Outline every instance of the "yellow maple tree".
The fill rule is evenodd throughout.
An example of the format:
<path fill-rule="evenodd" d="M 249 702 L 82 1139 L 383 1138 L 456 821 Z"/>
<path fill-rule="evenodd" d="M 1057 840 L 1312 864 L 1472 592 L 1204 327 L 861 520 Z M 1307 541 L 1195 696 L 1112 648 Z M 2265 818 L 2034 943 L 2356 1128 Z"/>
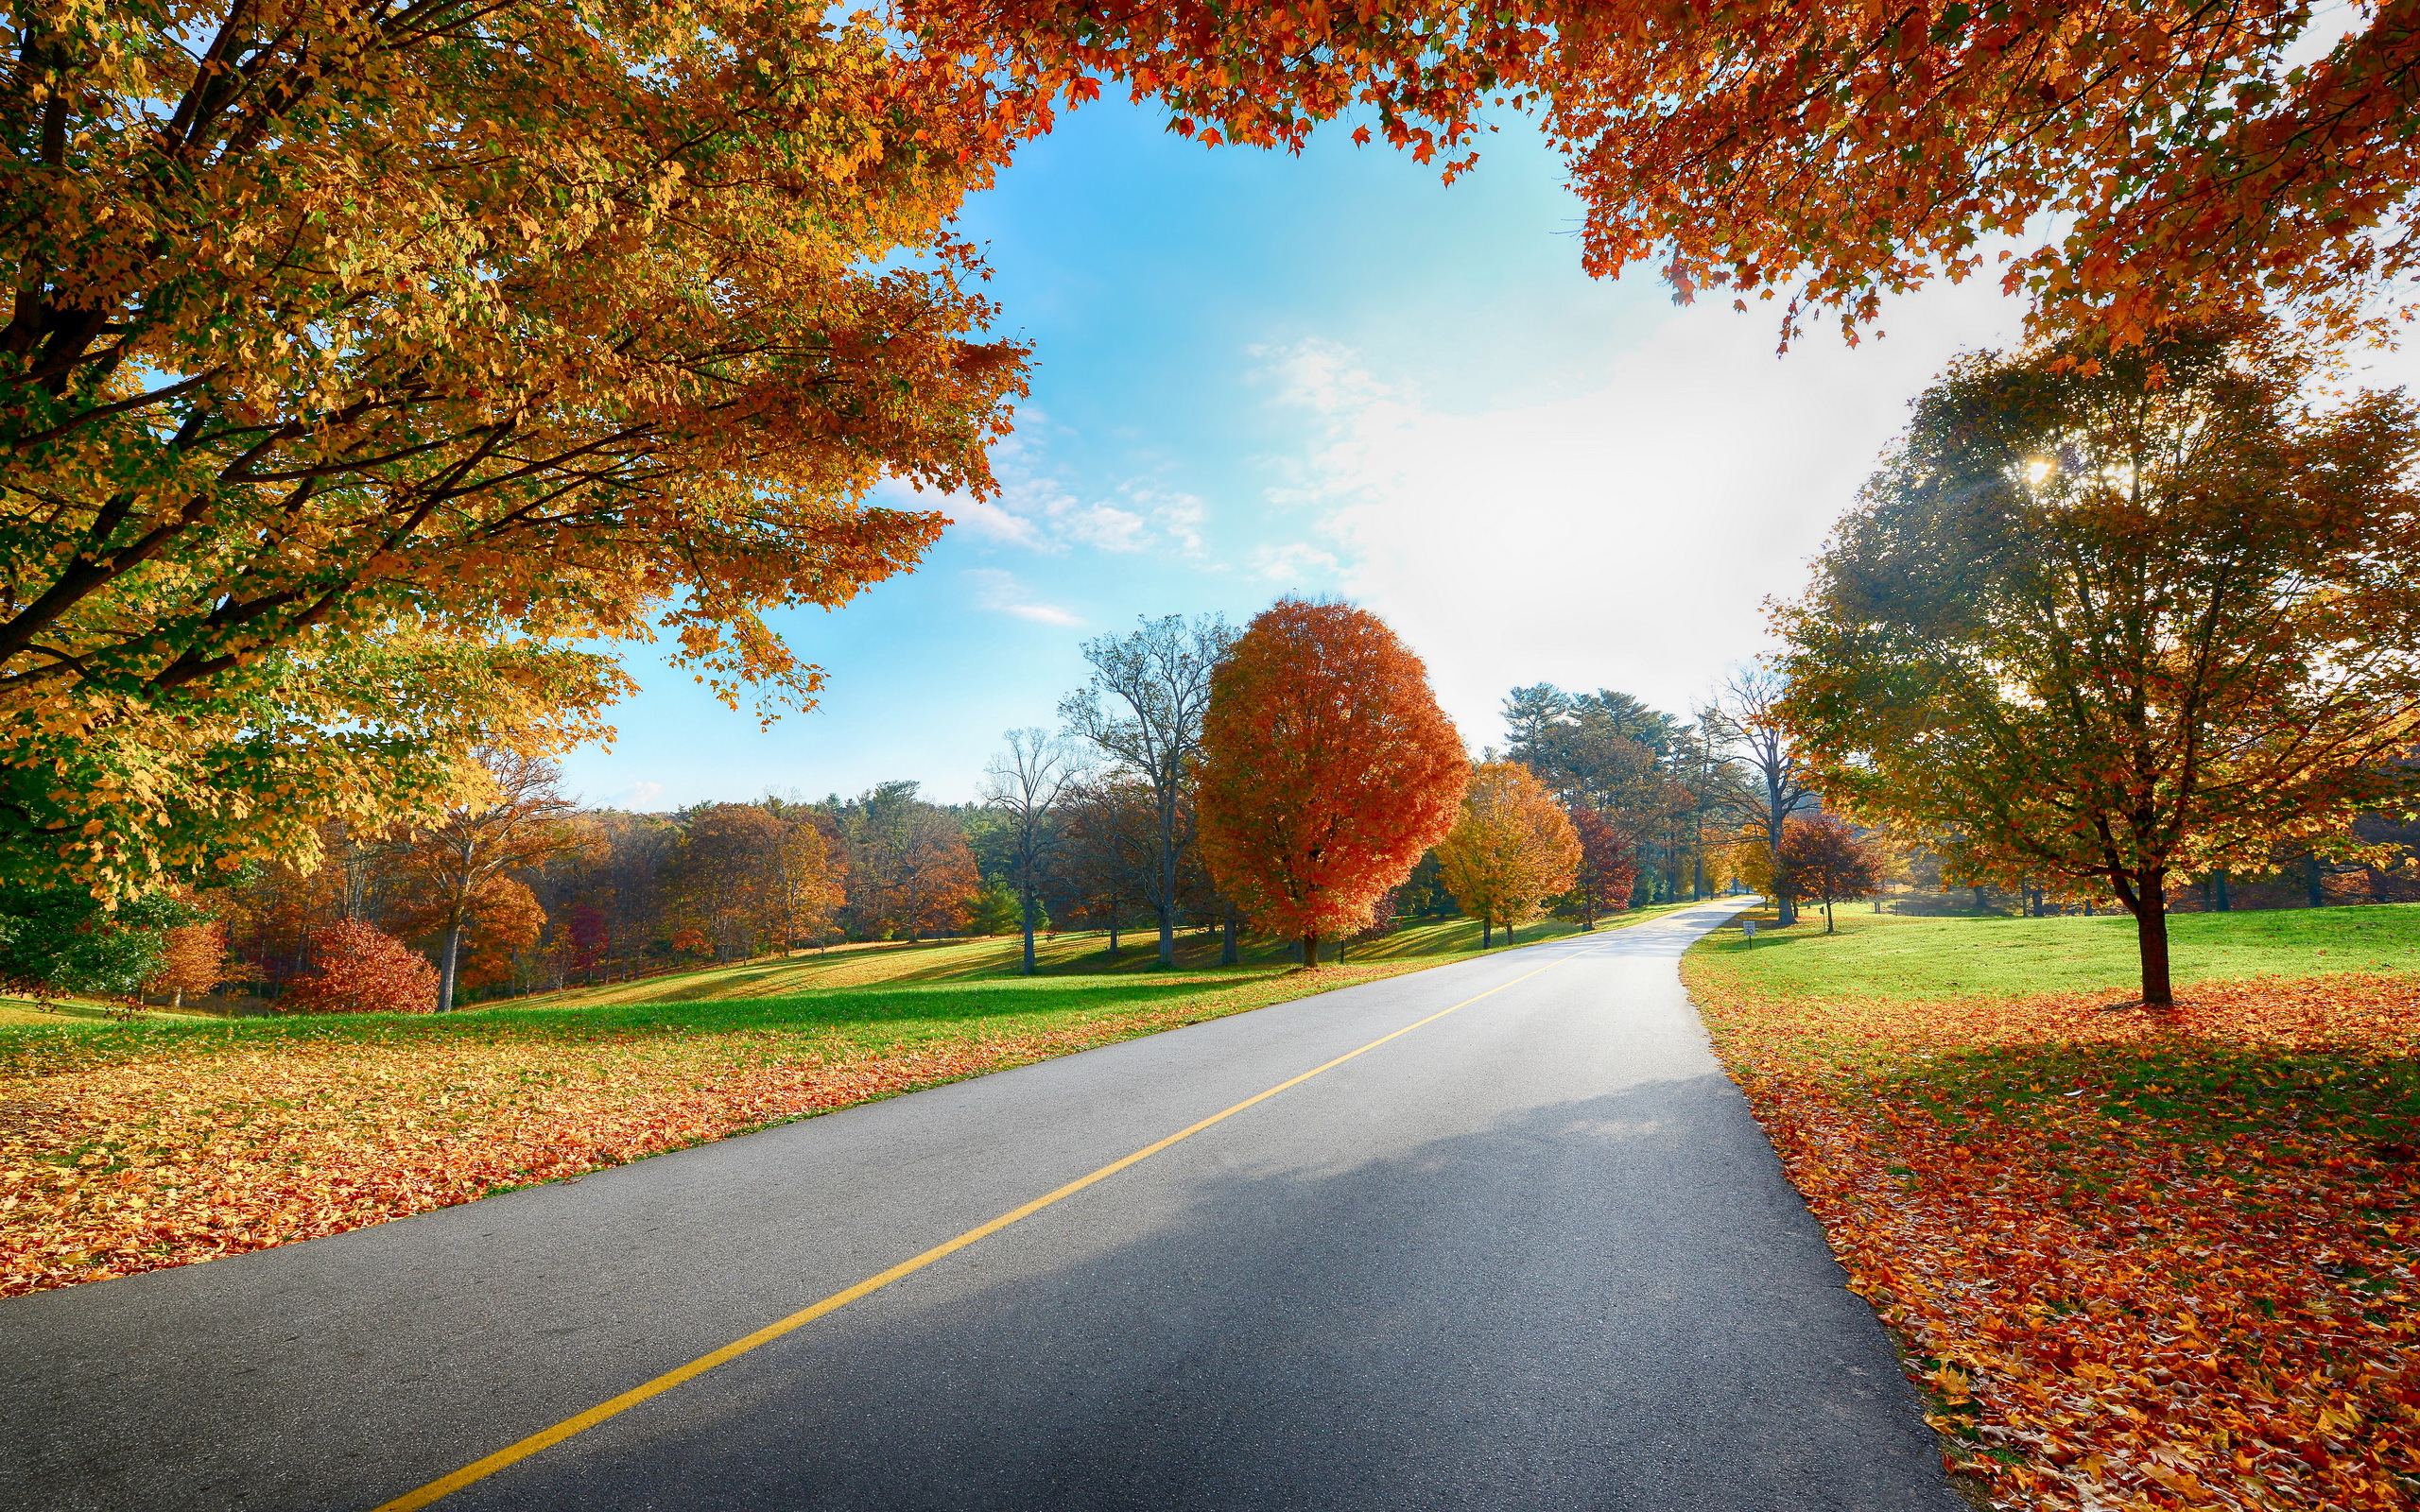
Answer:
<path fill-rule="evenodd" d="M 1533 774 L 1520 763 L 1494 762 L 1476 765 L 1456 824 L 1437 849 L 1443 881 L 1465 913 L 1480 919 L 1489 944 L 1495 927 L 1504 927 L 1510 939 L 1519 924 L 1532 919 L 1545 900 L 1571 889 L 1582 859 L 1582 844 L 1568 816 Z"/>

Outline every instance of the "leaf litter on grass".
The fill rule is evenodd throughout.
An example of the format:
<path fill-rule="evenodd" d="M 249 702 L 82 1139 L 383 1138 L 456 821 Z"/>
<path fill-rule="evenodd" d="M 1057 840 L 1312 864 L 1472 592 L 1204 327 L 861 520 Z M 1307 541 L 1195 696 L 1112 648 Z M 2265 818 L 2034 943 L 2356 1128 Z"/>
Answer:
<path fill-rule="evenodd" d="M 2173 1013 L 2112 1005 L 2106 992 L 1923 1002 L 1777 994 L 1744 986 L 1716 964 L 1693 958 L 1686 969 L 1728 1071 L 1742 1087 L 1858 1290 L 1896 1332 L 1958 1469 L 1980 1479 L 1998 1506 L 2098 1509 L 2410 1508 L 2420 1489 L 2420 1383 L 2407 1360 L 2420 1328 L 2412 1268 L 2420 1239 L 2420 982 L 2403 974 L 2197 983 Z"/>
<path fill-rule="evenodd" d="M 1416 969 L 1410 963 L 1384 962 L 1257 977 L 1174 979 L 1147 1002 L 1025 1017 L 1017 1022 L 922 1025 L 923 1037 L 868 1040 L 869 1025 L 696 1031 L 680 1023 L 565 1035 L 563 1014 L 531 1034 L 507 1013 L 461 1022 L 313 1021 L 263 1024 L 264 1033 L 46 1037 L 16 1046 L 13 1073 L 0 1075 L 0 1297 L 172 1266 L 339 1232 L 880 1098 Z"/>

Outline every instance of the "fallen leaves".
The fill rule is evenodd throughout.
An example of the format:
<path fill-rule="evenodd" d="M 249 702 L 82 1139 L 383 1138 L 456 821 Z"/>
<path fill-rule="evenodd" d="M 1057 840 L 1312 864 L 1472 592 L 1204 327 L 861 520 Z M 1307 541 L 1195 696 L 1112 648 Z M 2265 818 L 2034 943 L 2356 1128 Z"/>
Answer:
<path fill-rule="evenodd" d="M 2420 1486 L 2420 1385 L 2405 1361 L 2417 1332 L 2411 1266 L 2420 1240 L 2420 1091 L 2411 1056 L 2420 1040 L 2420 980 L 2399 975 L 2199 983 L 2171 1014 L 2077 994 L 1930 1002 L 1760 995 L 1700 956 L 1686 970 L 1723 1055 L 1853 1280 L 1900 1336 L 1933 1418 L 2001 1506 L 2083 1508 L 2408 1508 Z"/>
<path fill-rule="evenodd" d="M 397 1042 L 282 1041 L 82 1065 L 70 1042 L 34 1074 L 0 1078 L 0 1297 L 190 1263 L 345 1230 L 477 1197 L 498 1188 L 543 1182 L 879 1097 L 1036 1060 L 1404 968 L 1320 972 L 1317 986 L 1267 983 L 1182 997 L 1026 1033 L 970 1032 L 873 1050 L 789 1032 L 633 1035 L 599 1040 L 416 1037 Z"/>

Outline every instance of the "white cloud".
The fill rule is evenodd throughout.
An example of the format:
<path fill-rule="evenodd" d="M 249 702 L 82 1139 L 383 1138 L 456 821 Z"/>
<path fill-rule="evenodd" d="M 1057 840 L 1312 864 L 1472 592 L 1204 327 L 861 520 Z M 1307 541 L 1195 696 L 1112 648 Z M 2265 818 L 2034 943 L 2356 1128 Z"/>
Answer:
<path fill-rule="evenodd" d="M 1958 349 L 2013 340 L 2020 312 L 1992 290 L 1971 285 L 1931 291 L 1891 311 L 1893 336 L 1850 350 L 1822 331 L 1776 360 L 1771 321 L 1703 304 L 1681 311 L 1611 363 L 1594 387 L 1564 398 L 1461 414 L 1429 407 L 1413 386 L 1372 373 L 1348 351 L 1320 342 L 1261 352 L 1279 404 L 1306 423 L 1305 445 L 1281 463 L 1271 503 L 1313 510 L 1316 535 L 1332 545 L 1345 593 L 1390 620 L 1426 659 L 1442 698 L 1474 742 L 1495 739 L 1501 697 L 1513 685 L 1546 679 L 1576 689 L 1616 687 L 1681 712 L 1724 671 L 1765 646 L 1762 600 L 1798 591 L 1811 557 L 1904 420 L 1906 404 Z M 1266 575 L 1308 569 L 1320 552 L 1300 544 L 1262 546 L 1253 562 Z"/>
<path fill-rule="evenodd" d="M 1303 541 L 1265 544 L 1254 548 L 1250 557 L 1252 571 L 1257 576 L 1277 584 L 1293 585 L 1306 582 L 1315 577 L 1332 577 L 1340 565 L 1335 555 Z"/>
<path fill-rule="evenodd" d="M 1071 503 L 1050 510 L 1049 518 L 1068 539 L 1110 552 L 1131 552 L 1142 550 L 1151 542 L 1146 520 L 1138 514 L 1105 504 L 1080 506 Z"/>
<path fill-rule="evenodd" d="M 993 446 L 992 468 L 1001 489 L 993 499 L 950 494 L 940 505 L 958 525 L 988 541 L 1057 556 L 1080 545 L 1120 555 L 1163 548 L 1198 556 L 1202 546 L 1201 529 L 1207 513 L 1201 500 L 1187 494 L 1164 491 L 1143 479 L 1131 479 L 1116 487 L 1114 499 L 1082 500 L 1046 464 L 1041 450 L 1053 430 L 1045 415 L 1029 409 L 1020 417 L 1018 431 Z"/>
<path fill-rule="evenodd" d="M 631 812 L 646 812 L 648 805 L 653 802 L 665 793 L 665 784 L 656 782 L 641 781 L 632 783 L 627 788 L 623 796 L 626 808 Z"/>
<path fill-rule="evenodd" d="M 1134 504 L 1149 507 L 1152 524 L 1166 542 L 1188 556 L 1199 557 L 1204 552 L 1204 541 L 1201 532 L 1208 511 L 1201 499 L 1185 492 L 1165 493 L 1149 487 L 1130 484 L 1124 491 Z"/>
<path fill-rule="evenodd" d="M 1029 591 L 1011 573 L 992 569 L 971 569 L 963 575 L 975 584 L 977 607 L 1044 624 L 1065 627 L 1079 627 L 1083 621 L 1070 611 L 1059 607 L 1031 601 Z"/>
<path fill-rule="evenodd" d="M 946 503 L 946 511 L 957 524 L 993 541 L 1037 549 L 1047 549 L 1040 528 L 1032 518 L 1012 512 L 993 500 L 955 494 Z"/>

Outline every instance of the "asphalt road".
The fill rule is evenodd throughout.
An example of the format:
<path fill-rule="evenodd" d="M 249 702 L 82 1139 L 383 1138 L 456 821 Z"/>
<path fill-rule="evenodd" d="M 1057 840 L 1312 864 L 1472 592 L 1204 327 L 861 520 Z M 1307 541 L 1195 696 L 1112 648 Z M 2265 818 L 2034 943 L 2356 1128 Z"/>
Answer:
<path fill-rule="evenodd" d="M 1261 1010 L 329 1239 L 0 1303 L 0 1504 L 12 1509 L 371 1509 L 1374 1039 L 1503 983 L 1514 984 L 1287 1091 L 843 1308 L 446 1498 L 442 1509 L 1919 1509 L 1956 1512 L 1933 1443 L 1872 1312 L 1853 1295 L 1734 1087 L 1719 1074 L 1674 972 L 1680 949 L 1729 911 L 1711 905 L 1617 932 L 1542 944 Z"/>

